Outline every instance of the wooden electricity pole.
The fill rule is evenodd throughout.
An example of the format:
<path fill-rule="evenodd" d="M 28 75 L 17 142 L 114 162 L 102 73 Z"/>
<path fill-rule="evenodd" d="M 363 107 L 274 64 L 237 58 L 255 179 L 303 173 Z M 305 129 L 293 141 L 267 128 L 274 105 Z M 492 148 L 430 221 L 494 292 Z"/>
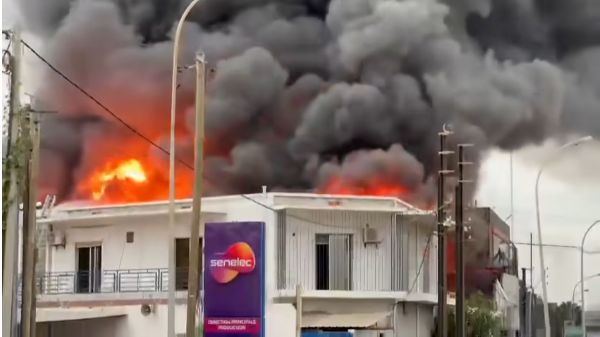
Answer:
<path fill-rule="evenodd" d="M 195 62 L 196 74 L 196 100 L 195 104 L 196 108 L 195 121 L 195 151 L 194 182 L 192 208 L 192 216 L 190 236 L 190 250 L 188 276 L 188 291 L 187 308 L 186 337 L 195 337 L 196 329 L 196 309 L 198 304 L 199 288 L 199 278 L 201 270 L 199 270 L 199 229 L 201 221 L 202 184 L 203 180 L 204 135 L 205 86 L 206 86 L 205 69 L 206 62 L 204 54 L 197 53 Z"/>
<path fill-rule="evenodd" d="M 17 264 L 19 203 L 18 196 L 18 171 L 9 167 L 10 181 L 8 197 L 8 210 L 6 214 L 5 225 L 3 252 L 3 274 L 2 297 L 2 336 L 13 336 L 15 331 L 14 326 L 16 319 L 15 310 L 16 306 L 16 296 Z M 9 53 L 10 91 L 9 125 L 10 125 L 9 138 L 8 155 L 17 157 L 15 146 L 18 142 L 19 132 L 18 114 L 20 113 L 20 82 L 21 46 L 20 31 L 19 27 L 15 27 L 10 33 L 10 41 L 12 49 Z"/>
<path fill-rule="evenodd" d="M 458 144 L 458 183 L 455 192 L 455 220 L 456 224 L 455 231 L 455 258 L 456 280 L 456 313 L 455 317 L 456 337 L 465 337 L 466 332 L 465 305 L 465 284 L 464 239 L 465 235 L 464 216 L 464 183 L 468 183 L 473 181 L 465 180 L 465 166 L 472 164 L 466 161 L 465 154 L 465 147 L 473 146 L 470 144 Z"/>
<path fill-rule="evenodd" d="M 22 131 L 30 136 L 30 151 L 27 162 L 27 178 L 25 184 L 25 194 L 23 197 L 23 218 L 22 275 L 22 300 L 21 315 L 22 337 L 35 337 L 36 284 L 35 282 L 36 262 L 37 226 L 36 219 L 37 187 L 39 168 L 39 144 L 40 138 L 38 118 L 37 113 L 28 108 L 29 120 L 29 125 L 25 124 Z"/>
<path fill-rule="evenodd" d="M 447 129 L 445 124 L 443 130 L 439 135 L 439 156 L 440 166 L 438 174 L 438 189 L 437 212 L 438 255 L 438 292 L 437 315 L 437 337 L 446 337 L 448 333 L 447 304 L 447 251 L 446 208 L 445 177 L 454 171 L 447 169 L 447 157 L 454 152 L 447 150 L 447 137 L 453 133 Z"/>

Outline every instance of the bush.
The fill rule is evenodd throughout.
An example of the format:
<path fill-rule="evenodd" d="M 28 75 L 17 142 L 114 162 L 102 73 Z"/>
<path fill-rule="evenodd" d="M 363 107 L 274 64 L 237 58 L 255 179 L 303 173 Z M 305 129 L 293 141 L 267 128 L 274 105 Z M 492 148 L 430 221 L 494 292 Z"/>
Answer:
<path fill-rule="evenodd" d="M 479 293 L 469 297 L 466 301 L 466 310 L 465 314 L 466 326 L 466 337 L 497 337 L 501 336 L 502 317 L 496 309 L 494 302 L 483 295 L 483 294 Z M 449 308 L 448 317 L 448 337 L 456 337 L 455 308 Z M 436 336 L 435 330 L 433 335 Z"/>

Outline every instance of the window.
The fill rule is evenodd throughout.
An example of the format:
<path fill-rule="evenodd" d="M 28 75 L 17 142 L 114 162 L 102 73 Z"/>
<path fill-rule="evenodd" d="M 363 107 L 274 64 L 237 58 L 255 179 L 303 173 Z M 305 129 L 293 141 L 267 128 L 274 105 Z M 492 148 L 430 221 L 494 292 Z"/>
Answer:
<path fill-rule="evenodd" d="M 176 290 L 188 290 L 188 273 L 189 269 L 190 245 L 190 238 L 175 238 L 175 253 L 176 275 Z M 203 240 L 200 236 L 199 241 L 199 250 L 198 269 L 201 274 L 202 272 L 202 262 Z"/>
<path fill-rule="evenodd" d="M 126 235 L 126 242 L 129 243 L 133 243 L 134 241 L 134 232 L 127 232 Z"/>
<path fill-rule="evenodd" d="M 493 232 L 492 258 L 491 267 L 510 267 L 510 262 L 509 262 L 511 255 L 509 242 L 497 234 L 498 233 Z"/>
<path fill-rule="evenodd" d="M 316 241 L 315 252 L 316 260 L 315 262 L 316 290 L 351 290 L 351 267 L 352 245 L 352 235 L 348 234 L 316 234 Z"/>

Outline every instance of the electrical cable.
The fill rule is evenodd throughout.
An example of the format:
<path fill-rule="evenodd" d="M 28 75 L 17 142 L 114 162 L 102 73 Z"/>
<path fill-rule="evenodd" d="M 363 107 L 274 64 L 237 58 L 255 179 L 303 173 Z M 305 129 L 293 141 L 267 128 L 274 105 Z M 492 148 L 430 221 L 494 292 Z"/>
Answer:
<path fill-rule="evenodd" d="M 22 44 L 39 59 L 62 78 L 108 113 L 132 132 L 166 155 L 170 155 L 169 151 L 154 142 L 149 138 L 145 136 L 113 112 L 106 106 L 80 86 L 69 78 L 37 52 L 37 51 L 26 42 L 22 40 Z M 415 288 L 425 263 L 425 260 L 430 243 L 433 236 L 431 233 L 428 238 L 427 244 L 422 254 L 420 264 L 417 273 L 407 294 L 410 295 Z M 325 224 L 309 219 L 290 214 L 286 214 L 286 218 L 290 218 L 322 226 L 334 228 L 347 228 L 344 226 L 338 226 L 329 224 Z M 239 194 L 239 196 L 257 205 L 273 212 L 277 213 L 277 210 L 252 198 L 244 194 Z M 194 167 L 178 158 L 176 158 L 177 161 L 192 171 Z M 204 179 L 215 186 L 218 186 L 210 179 L 203 174 Z M 7 51 L 3 51 L 3 65 L 4 63 L 4 56 Z M 431 213 L 436 213 L 439 209 L 437 209 Z M 446 205 L 441 206 L 445 207 Z"/>
<path fill-rule="evenodd" d="M 44 63 L 52 70 L 83 94 L 112 116 L 119 122 L 135 134 L 147 142 L 152 146 L 167 155 L 170 155 L 169 151 L 154 142 L 149 138 L 145 136 L 136 129 L 130 125 L 84 89 L 69 78 L 53 65 L 42 56 L 32 47 L 26 42 L 22 40 L 22 44 Z M 343 226 L 328 225 L 294 215 L 285 215 L 292 218 L 314 224 L 323 226 L 341 228 L 348 228 Z M 244 194 L 238 194 L 243 198 L 269 210 L 277 213 L 277 210 L 256 200 L 249 196 Z M 189 169 L 194 170 L 193 166 L 177 158 L 175 159 Z M 209 178 L 205 175 L 202 177 L 208 182 L 217 186 L 214 181 Z"/>
<path fill-rule="evenodd" d="M 135 134 L 166 155 L 170 155 L 169 151 L 157 144 L 134 128 L 112 111 L 105 105 L 68 77 L 48 61 L 26 42 L 21 40 L 22 44 L 53 71 L 100 107 L 128 129 Z M 414 289 L 423 268 L 427 251 L 433 235 L 429 235 L 426 247 L 423 252 L 419 268 L 408 294 L 410 294 Z M 325 224 L 309 219 L 290 214 L 286 214 L 286 217 L 321 226 L 336 228 L 348 228 L 345 226 L 338 226 L 329 224 Z M 244 194 L 239 194 L 239 196 L 257 205 L 273 212 L 277 213 L 277 210 L 256 200 L 249 196 Z M 186 167 L 192 170 L 195 168 L 180 159 L 176 158 L 177 161 Z M 218 186 L 210 179 L 203 174 L 203 178 L 208 182 L 216 186 Z M 431 212 L 433 215 L 442 208 L 448 206 L 446 204 Z M 414 220 L 407 224 L 412 224 L 418 220 Z"/>
<path fill-rule="evenodd" d="M 87 97 L 112 116 L 132 132 L 149 143 L 151 145 L 167 155 L 170 155 L 169 151 L 160 146 L 147 137 L 145 136 L 118 116 L 93 96 L 69 78 L 48 61 L 26 42 L 22 40 L 23 45 L 28 49 L 39 59 L 51 69 Z M 426 248 L 424 249 L 418 271 L 408 292 L 409 295 L 415 288 L 423 268 L 427 252 L 433 235 L 429 235 Z M 328 225 L 294 215 L 286 214 L 286 217 L 314 224 L 321 226 L 337 228 L 347 228 L 344 226 Z M 278 212 L 271 207 L 256 200 L 251 197 L 244 194 L 240 194 L 241 197 L 259 206 L 276 213 Z M 175 159 L 189 169 L 193 170 L 192 166 L 178 158 Z M 217 186 L 213 181 L 204 175 L 203 178 L 210 183 Z M 4 54 L 3 52 L 3 65 L 4 63 Z M 439 209 L 433 212 L 436 213 Z"/>

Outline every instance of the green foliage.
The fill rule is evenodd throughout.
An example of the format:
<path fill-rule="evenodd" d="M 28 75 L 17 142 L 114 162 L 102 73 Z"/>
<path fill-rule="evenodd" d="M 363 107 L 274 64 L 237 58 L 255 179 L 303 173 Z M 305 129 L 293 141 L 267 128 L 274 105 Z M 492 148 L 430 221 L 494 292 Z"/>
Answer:
<path fill-rule="evenodd" d="M 466 337 L 497 337 L 501 336 L 502 318 L 493 301 L 489 299 L 483 294 L 479 293 L 469 297 L 466 301 L 466 310 L 465 314 L 466 326 Z M 448 337 L 455 337 L 455 333 L 456 327 L 455 322 L 456 318 L 454 308 L 449 308 L 448 319 Z"/>
<path fill-rule="evenodd" d="M 564 332 L 564 327 L 565 321 L 574 320 L 576 325 L 581 325 L 581 307 L 575 303 L 570 302 L 564 302 L 557 305 L 550 302 L 549 309 L 551 328 L 551 335 L 554 337 L 562 337 Z"/>

